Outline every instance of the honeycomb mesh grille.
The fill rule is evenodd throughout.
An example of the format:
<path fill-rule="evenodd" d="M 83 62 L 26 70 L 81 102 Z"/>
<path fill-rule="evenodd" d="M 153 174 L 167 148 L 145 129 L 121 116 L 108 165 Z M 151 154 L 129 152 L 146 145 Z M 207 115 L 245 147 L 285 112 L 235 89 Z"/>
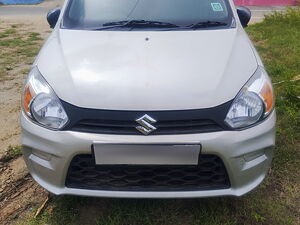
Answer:
<path fill-rule="evenodd" d="M 210 190 L 225 189 L 230 187 L 230 184 L 226 170 L 221 159 L 213 155 L 202 155 L 198 166 L 156 166 L 120 165 L 96 165 L 92 155 L 78 155 L 73 158 L 69 168 L 66 180 L 66 186 L 70 188 L 97 190 L 133 191 L 181 191 L 204 190 Z"/>

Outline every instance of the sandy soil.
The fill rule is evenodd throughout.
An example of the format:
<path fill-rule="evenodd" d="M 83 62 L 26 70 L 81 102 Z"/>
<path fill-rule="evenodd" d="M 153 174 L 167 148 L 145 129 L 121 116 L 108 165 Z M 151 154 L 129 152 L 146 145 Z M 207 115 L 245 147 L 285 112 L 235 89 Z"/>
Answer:
<path fill-rule="evenodd" d="M 18 145 L 20 142 L 19 115 L 20 107 L 20 95 L 24 78 L 24 76 L 20 76 L 20 72 L 29 67 L 26 65 L 19 65 L 15 68 L 13 68 L 7 72 L 13 78 L 0 83 L 0 145 L 0 159 L 3 154 L 9 145 Z M 28 9 L 36 7 L 43 8 L 42 13 L 44 9 L 47 10 L 61 5 L 63 1 L 61 0 L 49 0 L 41 4 L 34 6 L 1 6 L 0 9 L 3 8 L 7 11 L 16 8 L 20 9 L 25 8 L 21 11 L 18 11 L 15 15 L 14 10 L 12 10 L 12 14 L 0 14 L 0 19 L 1 27 L 9 27 L 13 24 L 24 24 L 27 30 L 35 32 L 40 33 L 42 38 L 46 38 L 51 31 L 48 24 L 46 20 L 46 16 L 41 13 L 32 15 Z"/>
<path fill-rule="evenodd" d="M 8 146 L 20 146 L 20 140 L 19 114 L 20 110 L 20 96 L 22 85 L 25 75 L 19 72 L 25 68 L 30 66 L 28 65 L 21 65 L 16 68 L 9 73 L 16 78 L 9 80 L 0 83 L 0 117 L 1 115 L 0 124 L 0 159 L 0 224 L 10 224 L 17 218 L 21 216 L 24 211 L 28 210 L 31 206 L 40 204 L 47 195 L 47 192 L 40 187 L 30 178 L 23 159 L 20 157 L 10 160 L 5 160 L 5 156 Z"/>

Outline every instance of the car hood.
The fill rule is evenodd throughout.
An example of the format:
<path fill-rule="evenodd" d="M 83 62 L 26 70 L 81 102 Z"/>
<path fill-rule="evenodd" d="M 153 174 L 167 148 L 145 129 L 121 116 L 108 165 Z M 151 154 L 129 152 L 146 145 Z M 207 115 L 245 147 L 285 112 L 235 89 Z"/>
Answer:
<path fill-rule="evenodd" d="M 85 31 L 57 29 L 52 34 L 42 49 L 36 61 L 38 68 L 60 99 L 79 107 L 118 110 L 170 110 L 207 108 L 217 106 L 233 99 L 257 68 L 257 63 L 250 41 L 242 29 L 200 30 L 196 31 Z"/>

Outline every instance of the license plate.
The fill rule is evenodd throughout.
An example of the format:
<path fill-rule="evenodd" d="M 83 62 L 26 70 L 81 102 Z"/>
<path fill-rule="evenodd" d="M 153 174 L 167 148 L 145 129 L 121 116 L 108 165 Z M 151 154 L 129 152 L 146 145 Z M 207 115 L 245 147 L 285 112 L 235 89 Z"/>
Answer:
<path fill-rule="evenodd" d="M 197 165 L 201 149 L 201 144 L 179 144 L 181 145 L 173 144 L 110 144 L 94 143 L 93 148 L 95 159 L 96 164 L 101 165 Z"/>

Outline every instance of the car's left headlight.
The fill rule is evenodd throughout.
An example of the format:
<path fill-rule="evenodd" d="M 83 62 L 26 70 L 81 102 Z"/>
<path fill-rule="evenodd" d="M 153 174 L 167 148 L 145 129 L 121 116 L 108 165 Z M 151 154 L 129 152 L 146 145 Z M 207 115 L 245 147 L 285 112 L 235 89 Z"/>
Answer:
<path fill-rule="evenodd" d="M 22 98 L 22 107 L 25 114 L 35 122 L 47 128 L 56 130 L 62 128 L 66 125 L 68 121 L 68 117 L 59 99 L 46 81 L 42 76 L 39 71 L 35 66 L 30 72 L 24 86 L 24 92 Z"/>
<path fill-rule="evenodd" d="M 232 104 L 226 117 L 225 122 L 231 127 L 235 129 L 243 128 L 254 125 L 260 121 L 268 116 L 272 111 L 274 107 L 274 98 L 272 84 L 266 72 L 263 67 L 258 67 L 255 73 L 245 85 L 234 100 Z"/>

